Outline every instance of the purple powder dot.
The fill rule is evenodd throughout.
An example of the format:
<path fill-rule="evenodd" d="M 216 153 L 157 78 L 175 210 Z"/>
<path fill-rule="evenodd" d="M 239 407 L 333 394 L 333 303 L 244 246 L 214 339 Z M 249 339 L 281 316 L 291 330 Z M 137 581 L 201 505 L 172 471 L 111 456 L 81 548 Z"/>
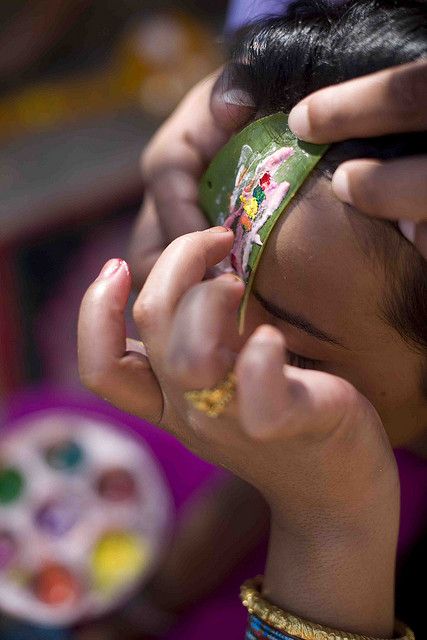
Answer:
<path fill-rule="evenodd" d="M 16 550 L 16 545 L 12 535 L 6 532 L 0 532 L 0 570 L 5 569 L 9 565 L 15 554 Z"/>
<path fill-rule="evenodd" d="M 80 507 L 78 500 L 67 498 L 63 498 L 48 501 L 41 506 L 36 513 L 35 520 L 38 527 L 44 530 L 48 535 L 57 536 L 62 536 L 72 529 L 79 519 Z"/>

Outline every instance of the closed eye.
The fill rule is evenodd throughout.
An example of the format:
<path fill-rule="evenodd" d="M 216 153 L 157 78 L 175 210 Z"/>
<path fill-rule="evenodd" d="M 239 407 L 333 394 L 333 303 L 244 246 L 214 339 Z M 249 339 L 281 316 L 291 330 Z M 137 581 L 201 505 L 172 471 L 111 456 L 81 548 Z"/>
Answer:
<path fill-rule="evenodd" d="M 280 308 L 273 303 L 267 300 L 257 291 L 253 290 L 252 292 L 255 298 L 268 313 L 277 318 L 319 340 L 346 348 L 346 347 L 335 338 L 319 328 L 314 326 L 310 321 L 302 316 L 290 312 L 290 311 Z"/>
<path fill-rule="evenodd" d="M 321 369 L 321 361 L 313 359 L 310 359 L 295 353 L 287 349 L 287 364 L 300 368 L 305 369 Z"/>

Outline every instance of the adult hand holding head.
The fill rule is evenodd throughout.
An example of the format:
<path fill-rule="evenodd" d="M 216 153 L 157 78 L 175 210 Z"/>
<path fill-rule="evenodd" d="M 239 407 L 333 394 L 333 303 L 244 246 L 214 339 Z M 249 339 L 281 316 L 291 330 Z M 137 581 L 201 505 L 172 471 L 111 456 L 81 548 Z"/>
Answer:
<path fill-rule="evenodd" d="M 189 92 L 175 111 L 159 130 L 143 153 L 141 162 L 145 189 L 145 197 L 131 241 L 130 260 L 133 275 L 137 285 L 141 285 L 146 279 L 152 267 L 166 246 L 178 236 L 206 228 L 208 224 L 198 205 L 198 182 L 210 161 L 232 134 L 243 126 L 253 116 L 254 108 L 248 95 L 231 87 L 226 74 L 219 70 L 200 82 Z"/>
<path fill-rule="evenodd" d="M 427 131 L 427 60 L 422 60 L 395 67 L 319 90 L 301 101 L 290 113 L 289 124 L 294 133 L 302 139 L 315 143 L 336 142 L 352 138 L 364 138 L 404 132 Z M 383 161 L 358 159 L 345 162 L 336 170 L 333 180 L 333 189 L 340 199 L 355 206 L 359 210 L 376 217 L 395 219 L 405 217 L 400 222 L 401 230 L 419 249 L 422 254 L 427 258 L 427 154 L 383 162 Z"/>

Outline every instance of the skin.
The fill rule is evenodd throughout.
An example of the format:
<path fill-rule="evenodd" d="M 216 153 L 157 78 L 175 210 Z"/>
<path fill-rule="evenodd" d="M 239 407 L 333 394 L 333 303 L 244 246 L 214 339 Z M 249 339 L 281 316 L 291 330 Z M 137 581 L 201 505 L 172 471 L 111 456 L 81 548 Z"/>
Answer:
<path fill-rule="evenodd" d="M 355 234 L 354 224 L 362 224 L 358 216 L 334 200 L 328 181 L 313 180 L 306 193 L 277 226 L 261 261 L 244 338 L 237 335 L 236 312 L 243 290 L 241 281 L 230 275 L 202 282 L 203 275 L 231 249 L 232 234 L 222 229 L 187 235 L 173 242 L 158 260 L 136 302 L 134 316 L 149 357 L 127 350 L 123 314 L 130 288 L 130 275 L 122 263 L 112 263 L 88 291 L 82 305 L 79 327 L 80 375 L 87 386 L 120 407 L 161 424 L 199 455 L 225 467 L 260 491 L 272 510 L 272 524 L 264 587 L 266 596 L 283 608 L 328 625 L 381 637 L 392 634 L 394 569 L 399 510 L 399 489 L 394 459 L 386 432 L 395 440 L 421 436 L 427 413 L 418 382 L 421 358 L 378 313 L 386 284 L 381 266 L 368 258 Z M 234 364 L 238 382 L 237 397 L 224 416 L 213 421 L 195 410 L 182 398 L 185 390 L 214 386 Z M 276 306 L 307 319 L 320 332 L 331 336 L 328 342 L 278 319 Z M 308 364 L 314 371 L 286 365 L 285 343 L 290 351 L 322 363 Z M 325 603 L 324 593 L 334 594 Z M 391 416 L 399 414 L 399 425 Z"/>
<path fill-rule="evenodd" d="M 144 153 L 142 164 L 147 194 L 132 240 L 130 254 L 134 281 L 142 284 L 162 251 L 171 240 L 184 233 L 205 227 L 206 223 L 197 206 L 197 182 L 212 157 L 234 130 L 241 128 L 254 115 L 249 96 L 224 95 L 228 84 L 218 72 L 195 87 L 155 137 Z M 302 138 L 315 141 L 335 141 L 360 135 L 373 136 L 386 132 L 426 130 L 425 90 L 427 64 L 422 62 L 403 66 L 322 90 L 308 98 L 310 110 L 303 110 L 303 117 L 295 118 L 297 107 L 290 119 L 291 125 Z M 380 217 L 407 218 L 417 222 L 414 244 L 427 256 L 425 227 L 425 157 L 415 161 L 402 159 L 381 164 L 370 161 L 352 161 L 343 165 L 336 172 L 333 183 L 334 194 L 346 202 L 352 202 L 360 210 Z M 180 581 L 180 608 L 197 597 L 200 553 L 191 535 L 195 527 L 199 532 L 198 539 L 209 541 L 211 529 L 220 530 L 204 513 L 217 513 L 217 523 L 229 522 L 226 549 L 230 551 L 228 562 L 231 568 L 241 543 L 241 533 L 232 521 L 234 517 L 221 497 L 230 491 L 251 506 L 251 517 L 258 522 L 265 521 L 265 505 L 259 494 L 238 477 L 225 481 L 229 488 L 208 497 L 203 509 L 193 510 L 191 527 L 181 526 L 181 532 L 152 590 L 159 603 L 168 603 L 169 586 L 177 580 L 177 568 L 182 562 L 182 547 L 193 551 L 186 554 L 185 575 L 191 574 L 191 559 L 195 559 L 192 573 L 195 577 L 186 591 L 185 581 Z M 335 370 L 348 377 L 374 401 L 384 420 L 393 444 L 401 444 L 419 433 L 425 423 L 417 391 L 411 399 L 401 367 L 397 370 L 404 382 L 394 395 L 377 384 L 381 377 L 372 374 L 381 368 L 379 359 L 369 352 L 372 365 L 368 373 L 358 370 L 350 371 L 343 360 L 334 362 Z M 205 575 L 204 587 L 208 590 L 216 585 L 217 564 L 209 564 L 210 555 L 203 558 L 209 585 Z M 320 558 L 316 556 L 312 573 L 307 571 L 305 586 L 319 573 Z M 122 394 L 118 400 L 126 410 L 136 410 L 134 397 L 128 405 Z M 94 387 L 110 386 L 110 375 L 95 382 Z M 139 361 L 135 367 L 146 382 L 146 374 Z M 392 360 L 398 355 L 388 348 L 388 357 Z M 425 439 L 422 434 L 418 441 L 422 450 Z M 170 201 L 174 203 L 174 216 L 170 215 Z M 224 553 L 224 574 L 228 561 Z M 412 418 L 407 420 L 409 404 Z M 130 285 L 127 280 L 123 283 L 125 289 Z M 405 90 L 389 90 L 395 86 Z M 135 381 L 131 375 L 130 388 Z"/>
<path fill-rule="evenodd" d="M 185 97 L 176 110 L 159 130 L 142 154 L 141 165 L 145 188 L 145 198 L 130 242 L 129 255 L 134 283 L 137 287 L 142 286 L 160 254 L 172 240 L 186 233 L 207 228 L 207 223 L 198 205 L 198 182 L 209 162 L 234 132 L 243 127 L 254 115 L 254 107 L 224 102 L 222 90 L 222 70 L 220 69 L 197 84 Z M 174 215 L 170 215 L 172 202 Z"/>
<path fill-rule="evenodd" d="M 180 235 L 206 227 L 206 221 L 197 204 L 197 184 L 203 172 L 215 154 L 235 131 L 241 129 L 254 115 L 255 110 L 248 95 L 231 91 L 226 72 L 219 70 L 195 86 L 161 128 L 144 151 L 141 162 L 146 195 L 131 241 L 129 256 L 135 284 L 142 285 L 156 260 L 167 244 Z M 290 112 L 289 123 L 295 134 L 308 141 L 330 143 L 358 137 L 373 137 L 390 133 L 425 131 L 427 127 L 427 61 L 423 60 L 382 71 L 323 89 L 307 97 Z M 427 227 L 426 192 L 427 156 L 381 162 L 370 160 L 353 160 L 342 164 L 335 173 L 333 183 L 334 195 L 344 202 L 353 204 L 357 210 L 376 217 L 411 220 L 414 224 L 415 247 L 427 258 Z M 169 215 L 173 201 L 174 216 Z"/>
<path fill-rule="evenodd" d="M 340 344 L 332 344 L 326 340 L 321 340 L 278 319 L 276 326 L 285 334 L 289 350 L 316 361 L 307 365 L 347 379 L 368 399 L 379 413 L 393 446 L 405 445 L 421 436 L 427 423 L 427 409 L 420 383 L 420 373 L 423 357 L 419 350 L 407 344 L 383 316 L 381 303 L 388 288 L 385 272 L 379 258 L 367 257 L 362 244 L 363 236 L 372 232 L 370 225 L 357 212 L 333 199 L 329 181 L 323 178 L 312 181 L 288 215 L 277 225 L 259 269 L 255 285 L 256 296 L 273 305 L 300 314 Z M 411 247 L 402 239 L 400 249 L 403 259 L 410 261 Z"/>
<path fill-rule="evenodd" d="M 427 130 L 427 60 L 419 60 L 317 91 L 300 102 L 290 113 L 289 124 L 294 133 L 302 139 L 313 142 L 332 142 L 359 137 L 371 137 L 396 133 L 422 131 Z M 427 155 L 384 162 L 362 159 L 345 162 L 334 172 L 333 187 L 335 195 L 343 201 L 352 204 L 360 211 L 376 217 L 411 220 L 414 224 L 414 243 L 423 255 L 427 258 L 427 211 L 426 207 L 427 191 Z"/>

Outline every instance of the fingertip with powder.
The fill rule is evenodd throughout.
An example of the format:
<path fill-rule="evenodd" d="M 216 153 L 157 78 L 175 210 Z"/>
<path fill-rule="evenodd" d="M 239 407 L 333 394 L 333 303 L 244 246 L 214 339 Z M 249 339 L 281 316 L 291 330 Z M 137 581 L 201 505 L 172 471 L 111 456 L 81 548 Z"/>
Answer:
<path fill-rule="evenodd" d="M 109 260 L 105 263 L 96 279 L 97 280 L 103 280 L 109 278 L 117 273 L 122 269 L 125 271 L 126 275 L 130 275 L 129 267 L 124 259 L 118 258 L 114 258 Z"/>

